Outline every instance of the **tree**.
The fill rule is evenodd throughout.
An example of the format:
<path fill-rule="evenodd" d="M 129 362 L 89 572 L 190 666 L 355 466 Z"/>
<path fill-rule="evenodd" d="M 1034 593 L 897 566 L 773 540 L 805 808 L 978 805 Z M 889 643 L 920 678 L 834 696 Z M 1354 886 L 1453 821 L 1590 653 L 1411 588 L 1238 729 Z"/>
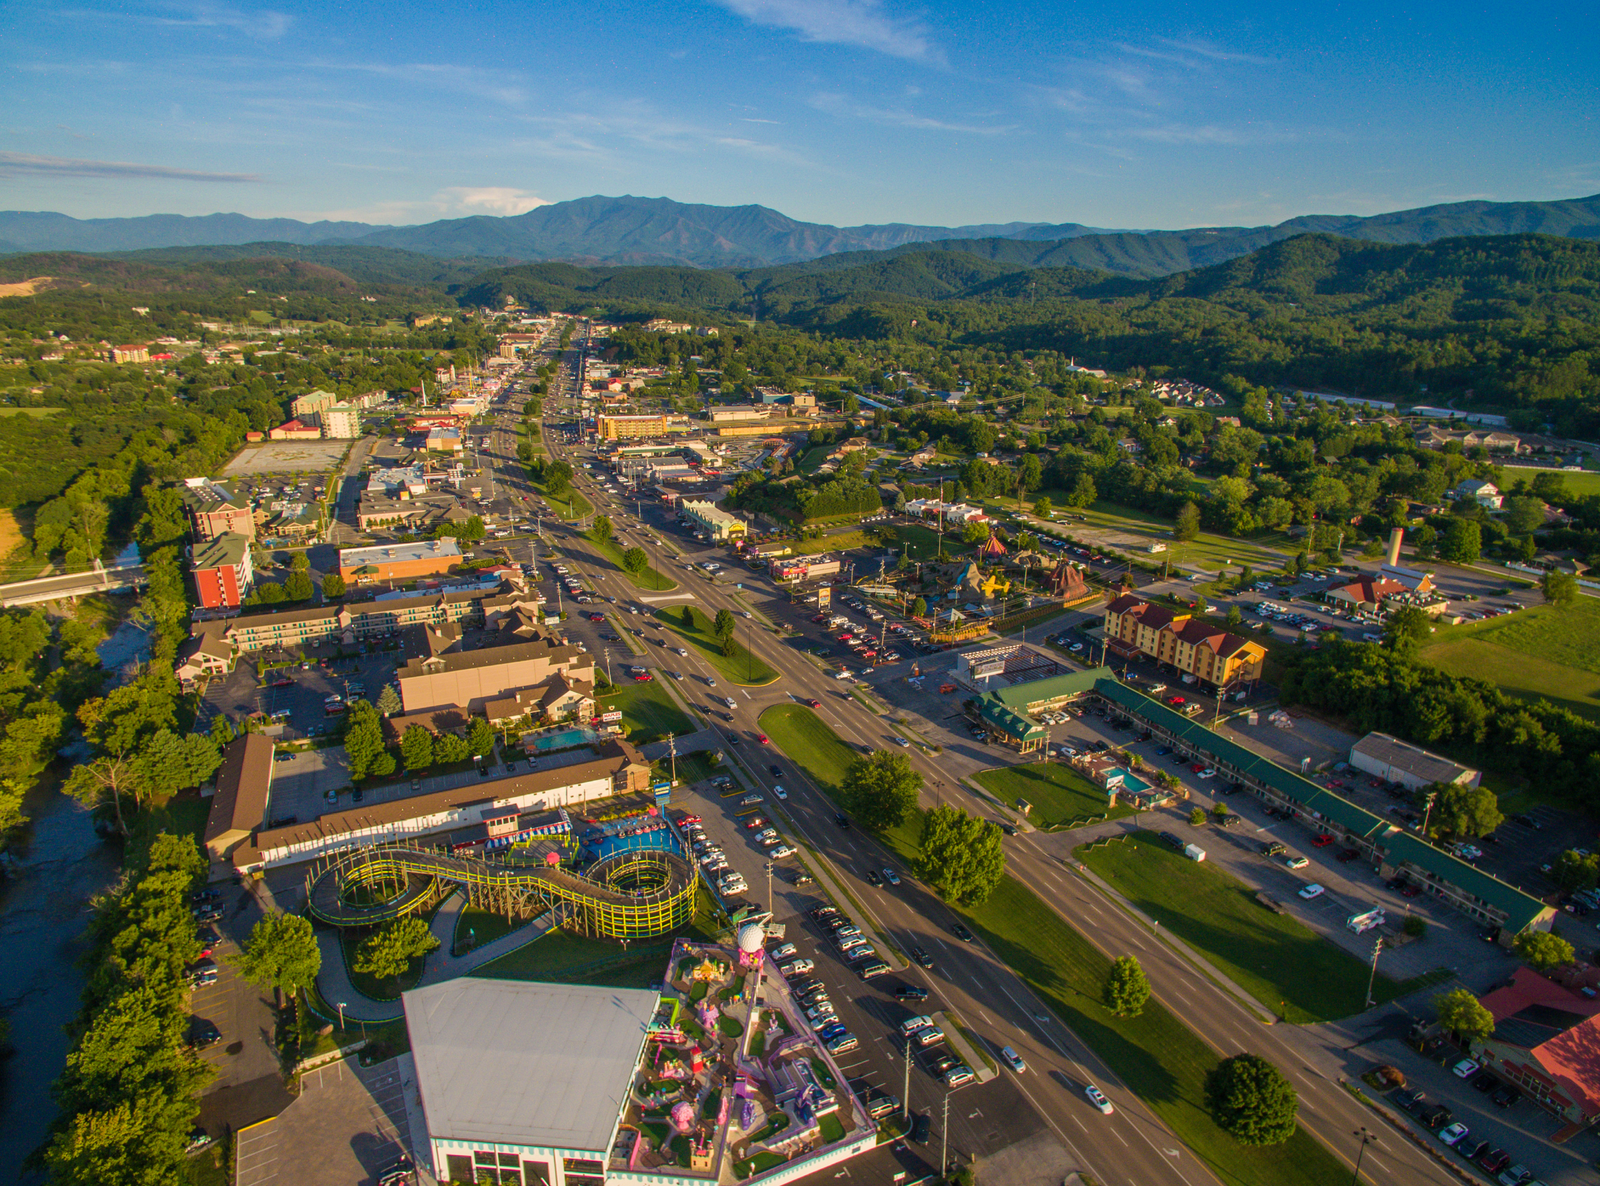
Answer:
<path fill-rule="evenodd" d="M 434 761 L 434 738 L 432 733 L 421 725 L 411 725 L 405 732 L 401 740 L 401 760 L 408 771 L 424 769 L 432 765 Z"/>
<path fill-rule="evenodd" d="M 452 764 L 467 760 L 471 753 L 468 742 L 464 738 L 451 734 L 443 734 L 435 740 L 433 750 L 434 761 L 439 764 Z"/>
<path fill-rule="evenodd" d="M 686 629 L 691 630 L 695 629 L 695 612 L 692 606 L 685 605 L 681 615 L 682 626 Z"/>
<path fill-rule="evenodd" d="M 1053 512 L 1053 501 L 1047 496 L 1039 496 L 1034 503 L 1034 513 L 1038 518 L 1051 519 Z"/>
<path fill-rule="evenodd" d="M 1574 575 L 1560 570 L 1553 569 L 1546 572 L 1541 579 L 1541 592 L 1546 603 L 1560 605 L 1566 605 L 1574 602 L 1578 594 L 1577 582 Z"/>
<path fill-rule="evenodd" d="M 1573 962 L 1575 954 L 1572 943 L 1551 932 L 1529 930 L 1517 935 L 1513 943 L 1514 950 L 1521 959 L 1536 971 L 1544 972 Z"/>
<path fill-rule="evenodd" d="M 1565 891 L 1570 892 L 1594 888 L 1600 881 L 1600 852 L 1592 852 L 1585 856 L 1581 855 L 1575 850 L 1568 850 L 1561 853 L 1553 863 L 1551 879 Z"/>
<path fill-rule="evenodd" d="M 841 797 L 844 803 L 866 827 L 881 831 L 899 826 L 914 812 L 924 779 L 913 767 L 907 754 L 878 751 L 855 760 L 845 774 L 841 784 Z"/>
<path fill-rule="evenodd" d="M 1545 506 L 1539 498 L 1530 496 L 1513 496 L 1504 501 L 1504 520 L 1510 532 L 1517 536 L 1530 535 L 1545 524 Z"/>
<path fill-rule="evenodd" d="M 590 531 L 590 536 L 597 544 L 604 545 L 612 539 L 614 532 L 613 522 L 607 515 L 600 515 L 595 518 Z"/>
<path fill-rule="evenodd" d="M 972 545 L 983 544 L 990 536 L 990 528 L 985 522 L 973 521 L 965 524 L 962 531 L 962 538 L 965 543 Z"/>
<path fill-rule="evenodd" d="M 339 573 L 328 573 L 322 579 L 321 586 L 324 599 L 327 600 L 342 597 L 346 591 L 346 581 Z"/>
<path fill-rule="evenodd" d="M 375 706 L 378 713 L 385 717 L 394 715 L 402 710 L 403 704 L 400 696 L 392 684 L 386 684 L 380 692 Z"/>
<path fill-rule="evenodd" d="M 1229 607 L 1226 617 L 1226 624 L 1231 627 L 1236 627 L 1240 625 L 1242 621 L 1242 614 L 1238 604 L 1232 604 Z"/>
<path fill-rule="evenodd" d="M 1439 1023 L 1463 1039 L 1486 1038 L 1493 1034 L 1495 1027 L 1494 1015 L 1481 1004 L 1475 995 L 1468 989 L 1461 988 L 1434 996 L 1433 1003 Z"/>
<path fill-rule="evenodd" d="M 1192 826 L 1203 826 L 1207 821 L 1207 813 L 1203 807 L 1197 806 L 1191 810 L 1189 821 Z"/>
<path fill-rule="evenodd" d="M 1113 962 L 1104 987 L 1103 1000 L 1107 1008 L 1120 1017 L 1139 1016 L 1151 994 L 1149 982 L 1137 958 L 1129 954 L 1118 958 Z"/>
<path fill-rule="evenodd" d="M 1426 812 L 1431 835 L 1482 837 L 1492 832 L 1505 820 L 1498 807 L 1496 795 L 1486 787 L 1473 788 L 1459 783 L 1444 784 L 1434 783 L 1417 791 L 1419 803 Z M 1427 809 L 1427 799 L 1432 796 L 1432 809 Z"/>
<path fill-rule="evenodd" d="M 1179 509 L 1175 520 L 1174 537 L 1180 541 L 1193 541 L 1199 533 L 1200 521 L 1200 510 L 1193 501 L 1186 501 Z"/>
<path fill-rule="evenodd" d="M 1383 633 L 1384 644 L 1397 653 L 1406 656 L 1413 655 L 1420 644 L 1433 630 L 1432 619 L 1422 610 L 1414 606 L 1405 606 L 1391 612 L 1385 623 Z"/>
<path fill-rule="evenodd" d="M 382 979 L 395 979 L 406 973 L 412 961 L 438 948 L 440 943 L 431 933 L 425 920 L 414 915 L 396 920 L 361 944 L 352 965 L 356 971 Z"/>
<path fill-rule="evenodd" d="M 345 717 L 344 747 L 346 752 L 349 774 L 353 781 L 359 781 L 371 774 L 385 773 L 378 769 L 379 756 L 385 753 L 383 734 L 377 708 L 365 700 L 356 700 L 349 703 Z"/>
<path fill-rule="evenodd" d="M 1225 1060 L 1208 1076 L 1207 1089 L 1216 1122 L 1242 1144 L 1256 1146 L 1279 1145 L 1290 1139 L 1296 1132 L 1297 1094 L 1285 1076 L 1270 1062 L 1253 1054 L 1241 1054 Z"/>
<path fill-rule="evenodd" d="M 292 601 L 302 601 L 311 599 L 314 587 L 308 572 L 297 569 L 290 572 L 283 584 L 283 595 L 285 600 Z"/>
<path fill-rule="evenodd" d="M 719 639 L 728 640 L 733 636 L 737 627 L 737 619 L 731 610 L 724 608 L 717 611 L 714 621 L 714 633 Z"/>
<path fill-rule="evenodd" d="M 302 551 L 295 553 L 291 560 L 291 572 L 309 572 L 309 558 L 307 553 Z"/>
<path fill-rule="evenodd" d="M 309 920 L 299 916 L 279 913 L 264 917 L 255 923 L 236 961 L 240 974 L 260 988 L 287 993 L 292 999 L 299 990 L 313 984 L 321 966 L 321 952 Z"/>
<path fill-rule="evenodd" d="M 944 900 L 967 906 L 976 906 L 987 900 L 1004 876 L 1005 862 L 1001 832 L 998 826 L 951 806 L 940 806 L 924 814 L 918 857 L 914 863 L 916 871 Z"/>
<path fill-rule="evenodd" d="M 1470 564 L 1476 562 L 1481 554 L 1481 531 L 1478 523 L 1464 518 L 1451 517 L 1439 545 L 1439 555 L 1442 560 L 1458 564 Z"/>
<path fill-rule="evenodd" d="M 467 728 L 466 739 L 471 755 L 487 756 L 493 753 L 495 738 L 494 729 L 484 717 L 474 717 Z"/>
<path fill-rule="evenodd" d="M 928 608 L 926 600 L 923 596 L 918 596 L 911 602 L 911 616 L 918 618 L 922 618 L 926 616 Z"/>
<path fill-rule="evenodd" d="M 636 577 L 642 574 L 649 566 L 648 554 L 640 547 L 634 546 L 624 550 L 621 559 L 622 567 L 629 574 Z"/>

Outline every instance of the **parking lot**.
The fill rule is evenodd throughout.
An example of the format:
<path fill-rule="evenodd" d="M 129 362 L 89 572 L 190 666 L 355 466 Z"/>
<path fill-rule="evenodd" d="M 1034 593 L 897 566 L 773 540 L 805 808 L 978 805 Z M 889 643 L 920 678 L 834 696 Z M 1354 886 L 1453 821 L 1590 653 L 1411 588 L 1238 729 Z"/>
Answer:
<path fill-rule="evenodd" d="M 309 644 L 241 658 L 228 676 L 210 681 L 205 691 L 202 725 L 220 712 L 236 722 L 258 712 L 283 725 L 283 740 L 297 740 L 340 731 L 339 722 L 325 712 L 326 697 L 336 693 L 348 699 L 364 698 L 374 701 L 407 657 L 400 649 L 367 651 L 343 658 L 329 657 L 329 647 L 312 648 Z M 258 664 L 285 664 L 258 674 Z"/>

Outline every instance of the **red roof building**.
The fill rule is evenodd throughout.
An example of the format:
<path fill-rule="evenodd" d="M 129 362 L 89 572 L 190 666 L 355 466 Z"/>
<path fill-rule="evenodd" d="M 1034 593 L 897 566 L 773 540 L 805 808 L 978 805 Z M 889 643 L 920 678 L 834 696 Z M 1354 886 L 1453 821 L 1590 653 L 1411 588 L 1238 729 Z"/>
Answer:
<path fill-rule="evenodd" d="M 1235 682 L 1259 679 L 1266 652 L 1262 645 L 1196 620 L 1189 615 L 1126 593 L 1106 606 L 1104 626 L 1110 652 L 1125 658 L 1147 657 L 1214 686 L 1225 687 Z"/>
<path fill-rule="evenodd" d="M 1588 1125 L 1600 1117 L 1600 997 L 1585 996 L 1522 966 L 1509 984 L 1482 996 L 1480 1003 L 1493 1014 L 1496 1026 L 1493 1036 L 1472 1041 L 1473 1056 L 1547 1109 L 1574 1125 Z"/>

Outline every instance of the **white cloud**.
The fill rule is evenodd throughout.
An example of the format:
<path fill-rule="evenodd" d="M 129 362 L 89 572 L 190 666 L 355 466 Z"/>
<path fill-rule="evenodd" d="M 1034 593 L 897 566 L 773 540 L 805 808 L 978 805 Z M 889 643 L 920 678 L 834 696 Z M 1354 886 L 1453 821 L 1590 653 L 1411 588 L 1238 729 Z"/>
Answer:
<path fill-rule="evenodd" d="M 194 171 L 138 163 L 85 160 L 0 151 L 0 175 L 25 173 L 61 176 L 143 178 L 228 183 L 256 183 L 264 180 L 259 175 Z"/>
<path fill-rule="evenodd" d="M 293 24 L 294 19 L 291 15 L 268 9 L 258 9 L 246 12 L 227 5 L 204 2 L 190 5 L 173 5 L 169 7 L 183 13 L 179 16 L 154 18 L 160 23 L 175 26 L 230 28 L 252 38 L 274 40 L 283 36 Z"/>
<path fill-rule="evenodd" d="M 436 196 L 450 201 L 456 209 L 469 214 L 485 214 L 502 216 L 519 215 L 550 202 L 526 191 L 510 187 L 447 187 Z"/>
<path fill-rule="evenodd" d="M 717 0 L 725 7 L 758 25 L 792 30 L 804 40 L 821 43 L 851 45 L 914 61 L 944 63 L 944 53 L 931 42 L 928 32 L 920 22 L 885 14 L 877 0 Z"/>
<path fill-rule="evenodd" d="M 954 123 L 918 115 L 903 108 L 881 108 L 859 104 L 835 93 L 819 93 L 807 101 L 814 109 L 837 116 L 857 118 L 885 125 L 917 129 L 981 135 L 1002 135 L 1015 130 L 1012 126 Z"/>

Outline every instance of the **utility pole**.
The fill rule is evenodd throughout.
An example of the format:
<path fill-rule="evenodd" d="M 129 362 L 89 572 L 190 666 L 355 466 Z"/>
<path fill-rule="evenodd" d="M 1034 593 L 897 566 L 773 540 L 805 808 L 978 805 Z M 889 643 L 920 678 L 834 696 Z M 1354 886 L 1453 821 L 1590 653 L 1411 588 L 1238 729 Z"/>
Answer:
<path fill-rule="evenodd" d="M 1383 941 L 1380 937 L 1374 941 L 1372 953 L 1371 967 L 1366 994 L 1365 1007 L 1370 1009 L 1375 1003 L 1373 996 L 1373 991 L 1380 953 L 1383 947 Z"/>
<path fill-rule="evenodd" d="M 902 1121 L 909 1121 L 909 1089 L 911 1070 L 911 1039 L 908 1035 L 905 1042 L 905 1068 L 902 1101 Z"/>
<path fill-rule="evenodd" d="M 674 785 L 677 783 L 676 774 L 676 765 L 675 734 L 669 733 L 668 737 L 669 747 L 669 752 L 671 763 L 671 779 Z M 610 677 L 608 665 L 608 683 Z"/>
<path fill-rule="evenodd" d="M 942 1129 L 941 1138 L 942 1142 L 940 1172 L 941 1180 L 946 1176 L 948 1164 L 948 1119 L 950 1094 L 948 1090 L 944 1096 Z"/>

